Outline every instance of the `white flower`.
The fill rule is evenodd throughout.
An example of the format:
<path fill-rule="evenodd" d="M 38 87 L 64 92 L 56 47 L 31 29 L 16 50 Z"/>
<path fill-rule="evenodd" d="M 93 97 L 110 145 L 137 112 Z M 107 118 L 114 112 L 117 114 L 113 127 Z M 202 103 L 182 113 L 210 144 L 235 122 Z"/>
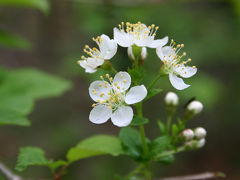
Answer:
<path fill-rule="evenodd" d="M 128 22 L 125 25 L 123 21 L 120 25 L 119 23 L 119 28 L 114 28 L 114 39 L 120 46 L 125 47 L 129 47 L 133 45 L 136 45 L 140 47 L 144 47 L 155 48 L 160 46 L 164 46 L 168 41 L 168 37 L 164 37 L 163 39 L 159 39 L 155 40 L 154 39 L 156 35 L 156 31 L 157 31 L 159 27 L 154 25 L 154 24 L 150 26 L 147 27 L 146 25 L 139 22 L 135 24 L 132 24 Z"/>
<path fill-rule="evenodd" d="M 172 92 L 168 92 L 166 96 L 165 97 L 165 103 L 168 105 L 172 105 L 176 106 L 177 105 L 179 100 L 177 95 L 176 94 Z"/>
<path fill-rule="evenodd" d="M 147 55 L 147 51 L 146 47 L 143 47 L 141 50 L 141 52 L 140 56 L 142 56 L 139 58 L 143 60 L 146 59 Z M 129 48 L 128 46 L 127 53 L 128 51 L 128 56 L 133 60 L 135 60 L 135 57 L 132 50 L 132 49 L 131 45 Z"/>
<path fill-rule="evenodd" d="M 129 91 L 128 90 L 131 84 L 131 79 L 130 75 L 126 72 L 120 72 L 115 75 L 114 79 L 108 76 L 110 75 L 106 74 L 109 82 L 105 81 L 101 75 L 101 80 L 95 81 L 90 85 L 89 90 L 90 97 L 97 103 L 92 105 L 94 108 L 92 110 L 89 117 L 90 121 L 96 124 L 101 124 L 105 122 L 110 118 L 113 124 L 117 126 L 122 127 L 129 125 L 131 123 L 133 116 L 133 110 L 129 105 L 137 103 L 143 100 L 147 96 L 147 91 L 144 85 L 132 87 Z"/>
<path fill-rule="evenodd" d="M 197 139 L 202 139 L 206 137 L 207 133 L 207 132 L 204 128 L 200 127 L 199 127 L 195 129 L 194 132 Z"/>
<path fill-rule="evenodd" d="M 175 49 L 174 47 L 175 43 L 172 39 L 170 46 L 160 47 L 159 46 L 156 50 L 156 53 L 163 63 L 163 67 L 164 73 L 169 74 L 169 77 L 170 81 L 174 88 L 179 89 L 177 90 L 182 90 L 190 86 L 190 85 L 185 84 L 182 78 L 178 77 L 179 76 L 183 77 L 184 78 L 188 78 L 192 76 L 197 72 L 197 68 L 195 66 L 189 67 L 190 66 L 185 66 L 186 63 L 191 61 L 191 59 L 186 60 L 188 61 L 182 61 L 181 63 L 181 58 L 186 55 L 185 51 L 181 56 L 177 54 L 183 46 L 184 47 L 183 43 L 182 45 L 178 44 Z"/>
<path fill-rule="evenodd" d="M 187 109 L 195 114 L 197 114 L 201 112 L 203 108 L 203 104 L 201 102 L 197 101 L 192 101 L 187 107 Z"/>
<path fill-rule="evenodd" d="M 117 50 L 117 43 L 113 40 L 111 40 L 108 36 L 103 34 L 103 35 L 96 37 L 98 38 L 93 38 L 93 39 L 99 47 L 99 51 L 97 48 L 91 48 L 87 45 L 85 46 L 84 51 L 86 54 L 90 56 L 91 57 L 86 57 L 82 56 L 81 59 L 83 59 L 77 62 L 81 65 L 80 66 L 84 68 L 86 72 L 91 73 L 92 73 L 96 72 L 96 68 L 100 66 L 104 63 L 104 60 L 109 60 L 116 54 Z"/>
<path fill-rule="evenodd" d="M 190 129 L 185 129 L 182 134 L 183 134 L 184 137 L 186 141 L 188 141 L 192 139 L 193 139 L 194 135 L 194 132 Z"/>

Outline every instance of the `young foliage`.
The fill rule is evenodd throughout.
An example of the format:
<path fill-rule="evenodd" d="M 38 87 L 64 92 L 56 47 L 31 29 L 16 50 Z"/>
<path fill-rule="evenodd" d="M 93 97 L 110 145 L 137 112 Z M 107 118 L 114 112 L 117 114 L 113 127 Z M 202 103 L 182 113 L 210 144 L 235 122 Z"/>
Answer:
<path fill-rule="evenodd" d="M 122 128 L 120 132 L 120 139 L 122 143 L 122 146 L 124 150 L 125 154 L 129 155 L 131 157 L 136 160 L 140 160 L 143 153 L 141 137 L 138 131 L 134 129 L 129 127 L 124 127 L 126 128 Z"/>
<path fill-rule="evenodd" d="M 31 124 L 23 115 L 28 115 L 32 110 L 34 105 L 34 101 L 38 99 L 56 96 L 60 95 L 71 87 L 71 83 L 67 81 L 62 79 L 45 73 L 34 69 L 26 68 L 27 69 L 10 70 L 4 69 L 0 69 L 0 82 L 1 80 L 0 89 L 0 96 L 1 100 L 0 109 L 0 125 L 18 125 L 25 126 Z"/>
<path fill-rule="evenodd" d="M 82 141 L 75 147 L 70 149 L 67 154 L 67 159 L 71 162 L 90 157 L 94 156 L 101 155 L 109 154 L 113 156 L 117 156 L 123 154 L 123 152 L 120 141 L 117 137 L 109 135 L 97 135 L 86 139 Z"/>
<path fill-rule="evenodd" d="M 143 117 L 139 117 L 135 116 L 132 121 L 130 125 L 135 126 L 144 125 L 142 124 L 147 124 L 149 121 L 149 119 Z"/>
<path fill-rule="evenodd" d="M 156 95 L 162 91 L 162 89 L 150 89 L 148 92 L 148 94 L 146 98 L 144 99 L 147 100 L 152 97 Z"/>
<path fill-rule="evenodd" d="M 39 148 L 35 147 L 25 147 L 20 149 L 20 152 L 18 156 L 18 162 L 17 160 L 16 170 L 21 171 L 25 170 L 28 166 L 37 165 L 43 166 L 47 166 L 50 162 L 45 156 L 45 154 L 43 150 Z"/>

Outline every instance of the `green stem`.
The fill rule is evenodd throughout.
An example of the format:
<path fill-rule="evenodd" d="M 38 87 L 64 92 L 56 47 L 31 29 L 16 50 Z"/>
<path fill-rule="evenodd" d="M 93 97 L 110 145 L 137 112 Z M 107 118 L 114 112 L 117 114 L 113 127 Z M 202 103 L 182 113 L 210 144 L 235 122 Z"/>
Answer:
<path fill-rule="evenodd" d="M 167 120 L 167 134 L 170 135 L 170 130 L 172 119 L 172 115 L 168 113 Z"/>
<path fill-rule="evenodd" d="M 180 146 L 182 147 L 179 147 L 175 150 L 167 151 L 157 155 L 155 159 L 157 159 L 168 156 L 174 154 L 181 152 L 185 150 L 186 150 L 185 146 Z"/>
<path fill-rule="evenodd" d="M 157 77 L 148 85 L 147 90 L 150 90 L 161 77 L 165 75 L 161 73 L 159 73 Z"/>
<path fill-rule="evenodd" d="M 137 174 L 140 172 L 141 172 L 142 168 L 143 170 L 144 165 L 142 164 L 139 165 L 126 176 L 125 178 L 128 179 Z"/>

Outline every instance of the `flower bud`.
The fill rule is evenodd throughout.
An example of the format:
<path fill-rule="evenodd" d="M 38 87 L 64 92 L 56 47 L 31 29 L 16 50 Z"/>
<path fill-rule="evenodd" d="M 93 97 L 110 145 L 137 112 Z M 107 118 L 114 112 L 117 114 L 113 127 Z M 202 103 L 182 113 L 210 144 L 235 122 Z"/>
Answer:
<path fill-rule="evenodd" d="M 175 93 L 171 92 L 168 92 L 166 96 L 165 97 L 165 102 L 168 106 L 169 105 L 177 106 L 179 99 L 178 101 L 178 97 Z"/>
<path fill-rule="evenodd" d="M 182 133 L 182 134 L 186 141 L 188 141 L 192 139 L 193 139 L 194 135 L 194 132 L 190 129 L 185 129 Z"/>
<path fill-rule="evenodd" d="M 205 145 L 206 141 L 204 138 L 202 139 L 200 139 L 197 144 L 197 148 L 201 148 Z"/>
<path fill-rule="evenodd" d="M 197 139 L 201 139 L 205 138 L 207 133 L 205 129 L 201 127 L 199 127 L 195 129 L 194 132 Z"/>
<path fill-rule="evenodd" d="M 187 109 L 195 114 L 197 114 L 201 112 L 203 108 L 203 106 L 201 102 L 197 101 L 192 101 L 187 107 Z"/>
<path fill-rule="evenodd" d="M 142 47 L 140 57 L 141 61 L 142 60 L 146 59 L 147 55 L 147 51 L 146 47 Z M 127 52 L 130 59 L 135 60 L 135 58 L 132 47 L 131 45 L 129 48 L 128 46 Z"/>

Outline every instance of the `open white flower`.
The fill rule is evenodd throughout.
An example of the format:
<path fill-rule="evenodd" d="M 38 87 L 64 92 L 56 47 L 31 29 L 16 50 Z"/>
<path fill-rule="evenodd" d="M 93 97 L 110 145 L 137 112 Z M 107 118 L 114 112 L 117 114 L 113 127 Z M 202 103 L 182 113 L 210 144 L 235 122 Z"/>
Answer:
<path fill-rule="evenodd" d="M 98 38 L 93 38 L 93 39 L 99 47 L 99 51 L 97 48 L 91 48 L 87 45 L 85 46 L 84 51 L 84 52 L 91 57 L 87 57 L 83 56 L 80 58 L 83 59 L 78 61 L 79 65 L 84 68 L 86 72 L 91 73 L 92 73 L 96 72 L 96 68 L 100 66 L 104 63 L 104 60 L 109 60 L 116 54 L 117 50 L 117 43 L 113 40 L 108 37 L 108 36 L 103 34 L 103 35 L 96 37 Z"/>
<path fill-rule="evenodd" d="M 184 83 L 183 79 L 177 76 L 180 76 L 184 78 L 188 78 L 192 76 L 197 73 L 197 69 L 195 66 L 189 67 L 190 66 L 185 66 L 185 64 L 191 61 L 190 57 L 187 61 L 183 61 L 181 60 L 183 56 L 187 56 L 186 55 L 185 51 L 182 55 L 178 55 L 178 53 L 182 47 L 184 47 L 183 43 L 182 45 L 178 44 L 175 48 L 175 43 L 172 39 L 170 46 L 160 47 L 159 46 L 156 50 L 156 53 L 163 63 L 163 69 L 164 73 L 169 74 L 169 78 L 171 83 L 173 86 L 174 87 L 179 90 L 182 90 L 190 86 L 190 85 Z"/>
<path fill-rule="evenodd" d="M 119 23 L 119 28 L 114 28 L 114 39 L 120 46 L 125 47 L 131 47 L 132 45 L 136 45 L 140 47 L 143 47 L 156 48 L 160 46 L 164 46 L 168 41 L 168 37 L 164 37 L 163 39 L 159 39 L 155 40 L 154 39 L 156 35 L 156 31 L 157 31 L 159 27 L 154 25 L 154 24 L 150 26 L 147 27 L 146 25 L 139 22 L 135 24 L 132 24 L 128 22 L 125 25 L 123 21 L 120 25 Z"/>
<path fill-rule="evenodd" d="M 147 94 L 147 90 L 144 85 L 136 86 L 132 87 L 129 91 L 128 90 L 131 84 L 131 79 L 130 75 L 126 72 L 120 72 L 115 75 L 114 79 L 108 76 L 110 75 L 106 73 L 107 82 L 101 75 L 101 80 L 95 81 L 90 85 L 89 90 L 90 97 L 97 103 L 92 105 L 94 107 L 90 113 L 89 117 L 90 121 L 96 124 L 101 124 L 106 122 L 110 117 L 113 124 L 117 126 L 122 127 L 126 126 L 130 124 L 133 118 L 133 110 L 129 105 L 137 103 L 141 101 L 145 98 Z"/>

